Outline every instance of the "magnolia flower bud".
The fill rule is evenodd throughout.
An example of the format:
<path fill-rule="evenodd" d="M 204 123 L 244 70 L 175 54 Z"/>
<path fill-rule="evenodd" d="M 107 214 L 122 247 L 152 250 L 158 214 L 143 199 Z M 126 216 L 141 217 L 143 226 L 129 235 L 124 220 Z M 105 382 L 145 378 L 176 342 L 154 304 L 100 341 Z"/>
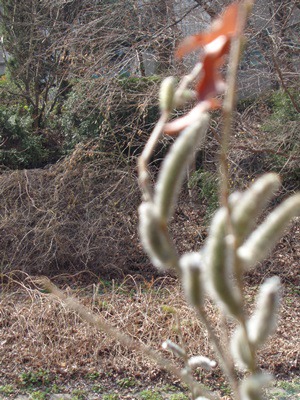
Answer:
<path fill-rule="evenodd" d="M 228 269 L 228 258 L 229 260 L 228 247 L 226 237 L 227 209 L 221 208 L 216 213 L 212 221 L 209 235 L 205 251 L 205 265 L 207 277 L 214 295 L 220 300 L 222 304 L 229 313 L 238 318 L 242 315 L 242 304 L 239 296 L 230 277 L 230 272 Z"/>
<path fill-rule="evenodd" d="M 176 199 L 186 172 L 186 168 L 194 154 L 198 144 L 204 140 L 208 124 L 209 118 L 208 114 L 204 113 L 199 115 L 199 120 L 195 123 L 184 130 L 180 135 L 173 145 L 169 153 L 163 163 L 158 179 L 155 191 L 154 202 L 156 204 L 159 214 L 163 220 L 167 220 L 171 216 Z"/>
<path fill-rule="evenodd" d="M 261 286 L 258 298 L 256 309 L 253 315 L 249 321 L 247 325 L 248 337 L 251 343 L 253 343 L 255 346 L 263 344 L 267 338 L 275 329 L 276 325 L 279 303 L 280 280 L 279 277 L 273 277 L 266 280 L 264 284 Z"/>
<path fill-rule="evenodd" d="M 160 109 L 163 111 L 172 111 L 174 102 L 175 87 L 175 83 L 176 81 L 174 77 L 171 76 L 164 79 L 161 84 L 159 95 L 159 99 Z"/>
<path fill-rule="evenodd" d="M 268 173 L 257 179 L 253 185 L 249 189 L 244 192 L 239 200 L 233 208 L 231 216 L 237 238 L 241 242 L 249 233 L 253 227 L 256 219 L 268 202 L 271 197 L 280 185 L 280 179 L 278 175 L 274 173 Z"/>
<path fill-rule="evenodd" d="M 250 267 L 263 259 L 267 255 L 283 234 L 291 219 L 296 216 L 300 215 L 300 194 L 295 194 L 286 200 L 272 211 L 263 223 L 251 234 L 247 240 L 238 250 L 237 254 L 246 266 Z"/>
<path fill-rule="evenodd" d="M 231 210 L 232 212 L 235 206 L 236 208 L 236 206 L 241 199 L 243 195 L 244 194 L 238 191 L 234 191 L 236 192 L 231 193 L 228 200 L 229 200 L 229 206 Z"/>
<path fill-rule="evenodd" d="M 216 367 L 217 363 L 214 361 L 209 359 L 209 358 L 202 356 L 194 356 L 188 359 L 188 365 L 191 369 L 202 368 L 208 371 Z"/>
<path fill-rule="evenodd" d="M 264 373 L 256 373 L 258 374 L 254 374 L 249 377 L 244 379 L 240 387 L 240 392 L 241 400 L 259 400 L 263 399 L 263 391 L 262 393 L 263 388 L 269 385 L 272 379 L 272 376 L 268 374 Z"/>
<path fill-rule="evenodd" d="M 247 338 L 246 338 L 244 330 L 240 327 L 238 327 L 234 333 L 231 339 L 231 352 L 238 365 L 241 369 L 250 369 L 253 364 L 253 356 L 251 352 Z"/>
<path fill-rule="evenodd" d="M 197 96 L 196 97 L 196 92 L 193 90 L 187 89 L 178 93 L 179 92 L 175 92 L 174 101 L 174 107 L 177 107 L 175 108 L 182 106 L 186 103 L 192 100 L 196 100 Z"/>
<path fill-rule="evenodd" d="M 203 292 L 201 280 L 202 261 L 202 257 L 200 253 L 197 252 L 193 253 L 188 253 L 182 256 L 179 262 L 179 265 L 182 273 L 182 277 L 183 289 L 186 297 L 190 304 L 197 307 L 202 305 L 203 299 Z"/>
<path fill-rule="evenodd" d="M 144 248 L 154 265 L 158 268 L 163 270 L 169 267 L 173 267 L 178 268 L 178 260 L 176 252 L 168 238 L 166 228 L 164 228 L 157 215 L 156 209 L 154 204 L 150 202 L 143 202 L 139 208 L 139 227 L 140 237 Z"/>
<path fill-rule="evenodd" d="M 163 349 L 171 351 L 173 354 L 180 358 L 185 358 L 186 354 L 185 350 L 181 348 L 181 347 L 170 340 L 167 340 L 163 342 L 162 347 Z"/>

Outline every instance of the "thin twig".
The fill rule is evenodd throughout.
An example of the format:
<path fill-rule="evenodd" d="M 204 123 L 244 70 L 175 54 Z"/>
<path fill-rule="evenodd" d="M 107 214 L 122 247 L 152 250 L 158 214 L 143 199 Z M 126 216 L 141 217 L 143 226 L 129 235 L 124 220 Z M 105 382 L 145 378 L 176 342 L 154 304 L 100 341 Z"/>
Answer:
<path fill-rule="evenodd" d="M 243 268 L 237 254 L 238 241 L 235 235 L 234 229 L 231 218 L 231 211 L 228 200 L 229 196 L 229 162 L 228 157 L 230 140 L 232 129 L 233 118 L 236 102 L 237 73 L 243 44 L 243 33 L 247 19 L 248 11 L 253 2 L 249 0 L 244 1 L 239 10 L 239 22 L 238 33 L 232 44 L 230 55 L 230 59 L 227 78 L 228 88 L 224 102 L 223 111 L 224 125 L 221 140 L 220 169 L 221 175 L 221 203 L 227 210 L 228 221 L 227 228 L 227 232 L 233 239 L 233 244 L 232 248 L 227 250 L 232 251 L 231 257 L 232 261 L 232 269 L 234 272 L 237 283 L 237 287 L 239 291 L 239 297 L 244 309 L 244 299 L 243 294 L 244 290 L 243 281 Z M 257 368 L 253 347 L 249 340 L 247 332 L 245 314 L 238 319 L 245 334 L 246 340 L 252 355 L 252 360 L 251 371 L 255 372 Z M 230 382 L 232 383 L 236 398 L 240 398 L 236 379 Z"/>
<path fill-rule="evenodd" d="M 216 335 L 211 325 L 209 320 L 207 318 L 205 311 L 202 307 L 198 307 L 196 311 L 199 318 L 205 326 L 207 330 L 210 340 L 213 346 L 215 352 L 219 360 L 221 365 L 220 365 L 223 371 L 227 377 L 230 384 L 234 393 L 234 398 L 237 400 L 241 397 L 239 395 L 238 380 L 235 371 L 233 362 L 224 351 L 217 336 Z"/>
<path fill-rule="evenodd" d="M 76 298 L 67 296 L 64 292 L 59 289 L 47 278 L 40 278 L 35 280 L 35 283 L 41 286 L 48 291 L 55 297 L 60 299 L 69 309 L 76 312 L 81 318 L 92 326 L 118 341 L 121 345 L 127 348 L 138 352 L 147 356 L 161 367 L 171 373 L 179 379 L 180 379 L 190 387 L 194 387 L 198 397 L 201 395 L 209 399 L 214 400 L 219 398 L 204 387 L 204 386 L 193 380 L 191 376 L 186 374 L 157 352 L 150 347 L 121 332 L 102 318 L 92 312 L 86 307 L 79 302 Z"/>
<path fill-rule="evenodd" d="M 168 121 L 170 112 L 164 111 L 161 116 L 156 125 L 150 136 L 138 161 L 138 165 L 139 181 L 142 192 L 144 197 L 144 201 L 150 201 L 152 198 L 152 189 L 150 185 L 150 177 L 148 169 L 148 165 L 151 157 L 160 138 L 163 132 L 164 125 Z"/>

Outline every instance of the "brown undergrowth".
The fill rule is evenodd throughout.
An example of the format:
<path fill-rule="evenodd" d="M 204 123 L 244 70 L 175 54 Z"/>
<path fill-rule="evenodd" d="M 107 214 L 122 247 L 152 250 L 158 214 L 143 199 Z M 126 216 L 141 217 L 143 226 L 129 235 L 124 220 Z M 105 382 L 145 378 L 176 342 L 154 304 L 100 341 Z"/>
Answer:
<path fill-rule="evenodd" d="M 79 271 L 87 270 L 107 278 L 122 278 L 128 274 L 134 275 L 138 273 L 149 276 L 156 272 L 142 250 L 137 233 L 137 208 L 140 203 L 140 195 L 134 162 L 116 149 L 111 153 L 101 151 L 101 143 L 92 142 L 85 144 L 80 144 L 70 156 L 52 166 L 42 169 L 7 171 L 0 172 L 0 273 L 18 270 L 31 274 L 57 275 L 65 272 L 73 274 Z M 268 170 L 274 170 L 282 176 L 283 183 L 281 192 L 277 196 L 275 203 L 290 193 L 299 189 L 299 154 L 297 145 L 299 133 L 294 126 L 292 132 L 264 132 L 261 128 L 263 121 L 267 121 L 272 113 L 262 101 L 247 106 L 237 114 L 235 129 L 236 134 L 232 139 L 230 155 L 230 190 L 243 190 L 258 176 Z M 220 135 L 222 128 L 220 116 L 213 116 L 207 139 L 201 151 L 197 153 L 194 167 L 196 172 L 191 171 L 176 212 L 171 228 L 176 244 L 181 252 L 199 248 L 205 237 L 210 217 L 217 207 L 218 191 L 218 158 Z M 160 158 L 172 140 L 166 138 L 155 156 L 151 167 L 155 177 Z"/>
<path fill-rule="evenodd" d="M 84 322 L 74 313 L 65 308 L 59 300 L 52 298 L 38 289 L 33 279 L 23 273 L 22 282 L 12 274 L 2 277 L 0 301 L 0 322 L 1 338 L 0 359 L 1 367 L 0 382 L 20 382 L 21 373 L 32 371 L 49 371 L 50 375 L 61 381 L 84 378 L 89 374 L 96 372 L 103 379 L 133 376 L 146 382 L 157 381 L 165 375 L 145 357 L 123 348 L 115 341 Z M 168 276 L 150 280 L 145 279 L 140 276 L 128 276 L 120 283 L 113 281 L 103 281 L 95 276 L 90 275 L 90 282 L 95 282 L 88 286 L 82 284 L 81 274 L 57 277 L 53 280 L 70 295 L 75 295 L 94 312 L 98 313 L 123 332 L 159 350 L 163 340 L 168 338 L 178 343 L 181 335 L 188 348 L 189 354 L 200 354 L 213 356 L 205 330 L 185 301 L 176 280 Z M 282 268 L 282 259 L 285 265 L 294 262 L 285 237 L 278 246 L 275 259 L 267 261 L 264 272 L 255 272 L 247 277 L 247 298 L 252 305 L 258 283 L 266 277 L 278 273 L 283 276 L 284 288 L 280 322 L 275 335 L 261 351 L 259 361 L 261 368 L 269 370 L 278 378 L 286 378 L 291 379 L 299 373 L 299 339 L 298 335 L 299 317 L 299 288 L 296 276 L 292 279 L 287 278 L 285 268 Z M 209 313 L 218 334 L 221 329 L 221 321 L 214 306 L 207 300 Z M 219 376 L 217 371 L 202 377 L 203 381 L 212 380 Z M 299 229 L 299 223 L 294 223 L 293 229 Z M 299 246 L 292 251 L 297 252 L 299 260 Z M 222 342 L 226 344 L 226 337 Z"/>
<path fill-rule="evenodd" d="M 136 178 L 132 169 L 119 166 L 116 158 L 108 154 L 94 154 L 90 147 L 81 146 L 68 158 L 46 169 L 7 171 L 0 175 L 0 229 L 1 233 L 0 244 L 0 272 L 5 273 L 15 269 L 31 274 L 44 274 L 50 276 L 65 272 L 72 273 L 84 270 L 103 273 L 108 277 L 121 277 L 129 273 L 136 273 L 143 270 L 146 260 L 138 243 L 136 231 L 136 210 L 140 198 Z"/>
<path fill-rule="evenodd" d="M 113 379 L 117 376 L 133 376 L 144 381 L 157 381 L 166 375 L 143 356 L 131 352 L 80 320 L 76 314 L 68 310 L 57 300 L 51 299 L 36 287 L 32 275 L 50 275 L 57 285 L 71 295 L 75 295 L 85 304 L 124 332 L 158 349 L 164 339 L 179 340 L 177 325 L 179 320 L 184 341 L 189 344 L 189 354 L 212 355 L 206 334 L 185 301 L 175 279 L 169 276 L 159 277 L 142 251 L 137 234 L 137 207 L 141 200 L 134 168 L 121 166 L 116 156 L 94 152 L 90 146 L 81 146 L 68 158 L 46 169 L 14 171 L 3 171 L 0 177 L 0 235 L 1 263 L 0 322 L 0 382 L 20 382 L 20 374 L 31 371 L 48 371 L 62 381 L 84 378 L 87 374 L 96 372 L 101 379 Z M 257 287 L 267 277 L 279 274 L 284 286 L 280 323 L 276 333 L 260 354 L 259 365 L 279 378 L 292 378 L 300 373 L 299 358 L 299 296 L 300 222 L 298 218 L 275 248 L 271 256 L 246 276 L 246 288 L 250 304 L 253 300 Z M 258 132 L 257 121 L 249 111 L 245 111 L 242 120 L 237 122 L 237 134 L 233 141 L 233 149 L 230 155 L 232 189 L 243 189 L 272 162 L 276 163 L 276 149 L 261 147 L 265 139 Z M 186 189 L 180 201 L 170 228 L 180 252 L 199 249 L 207 234 L 206 206 L 210 201 L 210 193 L 202 193 L 200 202 L 198 193 L 206 191 L 201 179 L 200 186 L 190 193 Z M 219 122 L 214 120 L 205 149 L 200 154 L 197 166 L 214 174 L 216 168 Z M 286 181 L 284 176 L 282 197 L 300 186 L 296 179 Z M 209 312 L 219 333 L 220 321 L 214 307 L 208 302 Z M 219 372 L 202 376 L 202 381 L 219 379 Z M 285 173 L 293 163 L 284 163 Z"/>

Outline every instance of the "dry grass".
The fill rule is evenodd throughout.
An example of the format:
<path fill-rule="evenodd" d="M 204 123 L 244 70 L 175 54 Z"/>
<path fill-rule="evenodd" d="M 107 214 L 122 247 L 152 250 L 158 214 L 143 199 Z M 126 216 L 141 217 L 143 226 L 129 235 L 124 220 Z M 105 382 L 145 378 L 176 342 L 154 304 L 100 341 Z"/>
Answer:
<path fill-rule="evenodd" d="M 99 372 L 101 377 L 106 378 L 111 374 L 120 376 L 134 376 L 144 380 L 156 380 L 163 375 L 157 367 L 141 354 L 135 354 L 123 348 L 111 338 L 82 322 L 77 315 L 65 308 L 61 302 L 52 298 L 37 289 L 30 277 L 24 275 L 23 283 L 14 280 L 12 275 L 2 283 L 2 292 L 0 296 L 0 320 L 1 338 L 0 361 L 1 365 L 0 382 L 16 382 L 21 373 L 31 371 L 46 370 L 61 380 L 68 380 L 72 378 L 84 378 L 88 373 Z M 159 350 L 163 340 L 168 338 L 178 342 L 179 335 L 177 319 L 180 323 L 182 336 L 190 354 L 212 355 L 207 335 L 191 309 L 187 305 L 175 280 L 169 277 L 160 278 L 153 281 L 143 280 L 139 277 L 127 276 L 121 284 L 109 284 L 93 277 L 95 284 L 83 288 L 73 283 L 80 280 L 80 275 L 60 278 L 60 284 L 69 294 L 79 297 L 82 302 L 96 313 L 100 313 L 104 318 L 123 332 Z M 299 305 L 297 287 L 286 283 L 284 293 L 280 324 L 274 337 L 260 353 L 259 359 L 261 367 L 274 373 L 276 377 L 287 377 L 291 378 L 299 372 L 299 339 L 297 329 L 299 325 Z M 207 301 L 208 312 L 219 335 L 221 320 L 213 305 Z M 247 290 L 247 298 L 252 305 L 257 287 L 250 286 Z M 210 380 L 219 375 L 218 371 L 204 378 Z M 68 284 L 62 284 L 67 278 Z"/>

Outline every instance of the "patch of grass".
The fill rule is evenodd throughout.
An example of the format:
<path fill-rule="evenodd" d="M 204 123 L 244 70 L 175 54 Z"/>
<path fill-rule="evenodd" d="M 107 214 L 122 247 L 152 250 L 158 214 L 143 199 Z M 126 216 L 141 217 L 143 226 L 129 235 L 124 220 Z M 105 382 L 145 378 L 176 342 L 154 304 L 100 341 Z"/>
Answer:
<path fill-rule="evenodd" d="M 162 391 L 167 392 L 176 392 L 178 391 L 178 387 L 175 386 L 170 384 L 167 384 L 162 387 Z"/>
<path fill-rule="evenodd" d="M 145 390 L 141 392 L 140 392 L 138 397 L 143 400 L 163 400 L 163 397 L 158 392 L 150 390 Z"/>
<path fill-rule="evenodd" d="M 219 191 L 218 174 L 208 171 L 204 171 L 203 169 L 199 169 L 193 173 L 190 179 L 188 184 L 190 188 L 198 188 L 199 192 L 199 198 L 200 202 L 206 205 L 206 215 L 205 220 L 207 224 L 218 207 L 219 205 Z"/>
<path fill-rule="evenodd" d="M 92 390 L 94 393 L 100 393 L 104 391 L 104 387 L 102 385 L 98 384 L 97 385 L 93 385 Z"/>
<path fill-rule="evenodd" d="M 300 295 L 300 286 L 292 285 L 290 287 L 290 291 L 291 293 L 296 295 Z"/>
<path fill-rule="evenodd" d="M 31 397 L 32 400 L 45 400 L 47 395 L 48 394 L 43 391 L 38 391 L 31 393 L 30 397 Z"/>
<path fill-rule="evenodd" d="M 87 392 L 84 390 L 80 389 L 76 389 L 72 391 L 72 400 L 83 400 L 87 399 Z"/>
<path fill-rule="evenodd" d="M 231 389 L 227 384 L 223 383 L 220 385 L 220 389 L 223 395 L 228 396 L 230 397 L 232 394 Z"/>
<path fill-rule="evenodd" d="M 15 391 L 15 389 L 13 385 L 9 384 L 1 386 L 0 387 L 0 394 L 4 394 L 3 395 L 7 396 L 14 393 Z"/>
<path fill-rule="evenodd" d="M 123 378 L 117 381 L 117 383 L 120 387 L 125 388 L 131 388 L 136 386 L 137 385 L 137 381 L 135 379 L 131 377 L 132 378 Z"/>
<path fill-rule="evenodd" d="M 39 386 L 45 386 L 49 385 L 51 381 L 49 371 L 40 369 L 36 372 L 32 371 L 26 372 L 20 374 L 19 377 L 20 382 L 23 387 L 27 387 L 29 388 Z"/>
<path fill-rule="evenodd" d="M 300 380 L 295 380 L 291 381 L 280 381 L 276 382 L 276 386 L 271 389 L 271 393 L 270 398 L 278 400 L 295 399 L 299 395 L 300 391 Z"/>
<path fill-rule="evenodd" d="M 104 394 L 115 394 L 114 386 L 107 390 L 106 380 L 116 385 L 116 381 L 121 380 L 120 385 L 127 385 L 127 378 L 134 377 L 133 361 L 121 376 L 116 377 L 114 372 L 108 369 L 104 375 L 99 369 L 99 359 L 94 357 L 96 344 L 99 356 L 104 357 L 105 361 L 109 359 L 111 353 L 114 358 L 113 344 L 103 340 L 102 334 L 88 329 L 82 334 L 81 323 L 73 314 L 66 312 L 58 312 L 58 307 L 45 307 L 43 295 L 37 293 L 36 298 L 41 295 L 41 301 L 36 301 L 33 306 L 30 301 L 26 304 L 24 300 L 26 293 L 23 288 L 17 293 L 13 287 L 14 292 L 9 294 L 7 288 L 0 297 L 2 306 L 7 308 L 8 312 L 4 316 L 4 322 L 8 327 L 12 320 L 19 318 L 16 312 L 16 305 L 21 305 L 24 310 L 24 318 L 20 319 L 18 326 L 20 339 L 28 327 L 23 321 L 30 320 L 31 335 L 36 340 L 29 349 L 35 357 L 41 357 L 37 359 L 41 366 L 49 365 L 50 360 L 55 365 L 55 357 L 65 360 L 60 348 L 53 348 L 47 357 L 43 351 L 44 341 L 39 342 L 40 338 L 47 335 L 57 335 L 57 331 L 61 332 L 61 349 L 65 348 L 69 345 L 69 361 L 70 365 L 77 362 L 76 376 L 85 379 L 90 385 L 90 393 L 95 397 L 102 399 Z M 102 296 L 112 307 L 111 321 L 116 325 L 120 324 L 127 331 L 140 329 L 141 323 L 137 315 L 148 315 L 143 321 L 141 339 L 147 341 L 151 337 L 151 346 L 157 346 L 161 341 L 161 337 L 176 337 L 177 333 L 173 331 L 174 324 L 172 311 L 177 310 L 182 330 L 189 345 L 189 354 L 207 353 L 205 336 L 194 316 L 193 311 L 187 307 L 180 288 L 175 286 L 165 278 L 158 278 L 152 289 L 144 293 L 139 293 L 139 301 L 132 302 L 128 308 L 128 296 L 117 293 Z M 18 379 L 15 393 L 19 390 L 30 392 L 42 390 L 49 395 L 55 392 L 64 393 L 66 388 L 59 388 L 53 384 L 62 385 L 60 376 L 45 372 L 48 367 L 31 368 L 25 371 L 22 365 L 22 341 L 15 353 L 17 358 L 16 369 L 13 376 L 14 380 Z M 189 393 L 184 390 L 182 384 L 174 390 L 163 385 L 156 386 L 159 381 L 155 379 L 153 388 L 142 385 L 149 368 L 149 362 L 141 359 L 142 374 L 140 378 L 136 378 L 138 386 L 132 389 L 127 389 L 116 386 L 118 393 L 130 391 L 134 392 L 130 398 L 144 399 L 137 394 L 143 390 L 152 389 L 143 393 L 145 400 L 147 395 L 155 399 L 169 399 L 170 394 Z M 289 332 L 289 342 L 283 343 L 281 351 L 284 366 L 278 372 L 291 373 L 290 354 L 291 345 L 296 349 L 297 343 L 297 332 L 298 318 L 293 306 L 288 308 L 295 323 L 291 325 L 289 319 L 283 319 L 281 326 L 284 332 Z M 284 296 L 292 299 L 292 295 L 298 293 L 299 287 L 295 284 L 292 288 L 288 284 Z M 87 371 L 86 360 L 78 352 L 79 346 L 85 347 L 91 360 Z M 274 371 L 274 359 L 277 363 L 277 356 L 267 353 L 263 356 L 270 358 L 271 373 Z M 86 295 L 93 292 L 89 286 L 90 291 L 80 288 L 79 293 L 86 301 Z M 31 383 L 37 380 L 51 383 L 46 386 L 36 386 Z M 254 299 L 254 287 L 247 287 L 246 294 Z M 4 349 L 11 359 L 13 355 L 9 345 L 4 344 Z M 120 362 L 126 364 L 127 356 L 120 353 Z M 210 315 L 215 318 L 215 308 L 211 306 Z M 96 379 L 98 370 L 105 382 Z M 19 376 L 23 372 L 23 386 L 21 386 Z M 219 390 L 220 381 L 213 384 Z M 12 383 L 13 380 L 7 380 L 0 383 Z M 77 386 L 70 386 L 69 393 Z M 56 321 L 55 329 L 50 323 Z M 162 331 L 157 329 L 158 324 L 162 327 Z M 3 391 L 12 389 L 4 386 Z M 37 317 L 43 312 L 43 319 Z M 298 228 L 298 223 L 294 229 L 295 233 Z M 226 394 L 222 386 L 222 395 Z M 0 391 L 0 397 L 6 398 Z M 104 385 L 104 391 L 99 385 Z M 68 340 L 72 336 L 72 343 Z"/>
<path fill-rule="evenodd" d="M 49 393 L 55 394 L 59 393 L 63 390 L 59 385 L 55 384 L 54 384 L 47 390 L 45 390 Z"/>
<path fill-rule="evenodd" d="M 113 286 L 113 283 L 109 280 L 101 280 L 99 286 L 98 293 L 101 294 L 105 293 L 108 290 L 106 289 L 111 290 Z"/>
<path fill-rule="evenodd" d="M 119 400 L 119 396 L 116 394 L 105 394 L 107 395 L 103 395 L 102 399 L 105 400 Z"/>
<path fill-rule="evenodd" d="M 186 395 L 182 393 L 177 393 L 179 394 L 174 394 L 169 397 L 169 400 L 189 400 L 189 397 Z"/>
<path fill-rule="evenodd" d="M 299 120 L 299 114 L 293 105 L 287 93 L 281 90 L 277 90 L 279 91 L 273 93 L 270 100 L 270 104 L 272 108 L 272 118 L 283 123 L 290 121 L 295 121 Z M 292 94 L 297 102 L 299 99 L 299 93 L 294 91 Z"/>
<path fill-rule="evenodd" d="M 86 379 L 91 380 L 97 380 L 99 378 L 100 374 L 97 372 L 93 372 L 86 374 Z"/>
<path fill-rule="evenodd" d="M 165 314 L 176 314 L 176 310 L 175 308 L 168 305 L 163 305 L 162 304 L 161 309 Z"/>

